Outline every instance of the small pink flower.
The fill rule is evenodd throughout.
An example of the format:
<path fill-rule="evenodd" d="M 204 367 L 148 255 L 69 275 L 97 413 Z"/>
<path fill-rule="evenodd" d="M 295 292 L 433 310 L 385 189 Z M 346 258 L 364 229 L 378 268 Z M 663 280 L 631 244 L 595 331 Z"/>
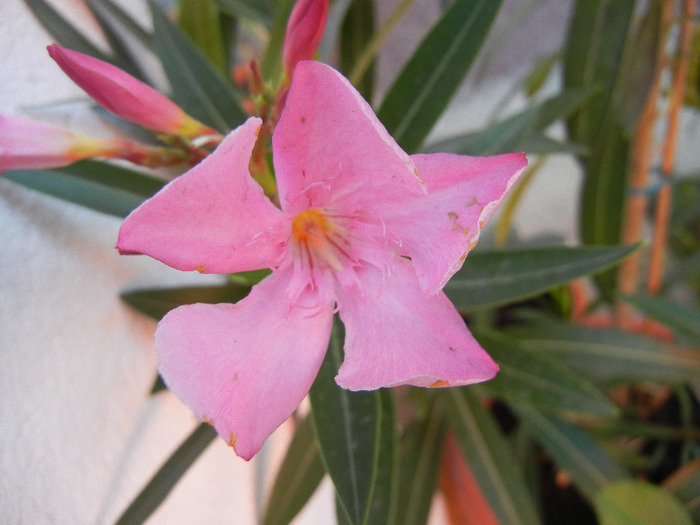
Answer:
<path fill-rule="evenodd" d="M 79 160 L 98 155 L 103 148 L 101 141 L 82 136 L 65 129 L 52 125 L 18 117 L 0 114 L 0 173 L 8 170 L 19 169 L 37 169 L 62 167 Z"/>
<path fill-rule="evenodd" d="M 297 63 L 303 60 L 313 59 L 325 29 L 328 9 L 328 0 L 297 0 L 288 20 L 283 50 L 283 65 L 287 74 L 291 75 Z"/>
<path fill-rule="evenodd" d="M 153 131 L 193 138 L 202 135 L 218 133 L 188 115 L 176 104 L 156 90 L 120 69 L 96 58 L 53 44 L 47 48 L 50 55 L 68 76 L 100 105 L 113 114 L 128 121 L 133 122 Z"/>
<path fill-rule="evenodd" d="M 408 156 L 387 133 L 367 103 L 343 76 L 325 64 L 305 61 L 296 66 L 285 107 L 273 136 L 273 157 L 282 208 L 276 208 L 249 174 L 248 166 L 261 121 L 254 117 L 229 134 L 213 154 L 136 209 L 122 225 L 117 246 L 123 254 L 147 254 L 177 269 L 219 274 L 266 268 L 275 270 L 237 304 L 196 304 L 175 308 L 160 321 L 155 337 L 159 369 L 168 386 L 204 420 L 210 422 L 241 458 L 250 459 L 260 448 L 266 438 L 292 413 L 309 389 L 324 358 L 335 310 L 346 327 L 345 358 L 335 381 L 349 390 L 367 390 L 407 384 L 428 387 L 464 385 L 491 379 L 499 369 L 471 335 L 457 310 L 441 289 L 462 264 L 486 222 L 526 165 L 523 153 L 480 158 L 446 154 Z"/>

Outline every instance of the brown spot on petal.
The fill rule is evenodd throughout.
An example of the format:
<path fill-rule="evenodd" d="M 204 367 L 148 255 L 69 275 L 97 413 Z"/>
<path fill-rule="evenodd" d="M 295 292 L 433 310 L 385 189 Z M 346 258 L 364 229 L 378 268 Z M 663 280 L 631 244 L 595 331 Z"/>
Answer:
<path fill-rule="evenodd" d="M 467 256 L 467 253 L 463 253 L 459 258 L 459 262 L 464 262 Z"/>
<path fill-rule="evenodd" d="M 448 212 L 448 218 L 452 220 L 455 220 L 459 218 L 458 214 L 454 212 Z"/>
<path fill-rule="evenodd" d="M 207 415 L 202 415 L 201 418 L 204 423 L 208 424 L 213 427 L 214 427 L 214 421 L 206 416 Z"/>
<path fill-rule="evenodd" d="M 464 236 L 468 236 L 470 232 L 470 228 L 465 228 L 461 230 L 461 234 Z"/>
<path fill-rule="evenodd" d="M 413 170 L 415 175 L 419 180 L 421 184 L 425 185 L 426 183 L 419 174 L 418 170 L 414 166 L 414 170 Z"/>
<path fill-rule="evenodd" d="M 234 432 L 232 430 L 230 433 L 228 444 L 230 447 L 234 448 L 237 442 L 237 437 L 236 437 Z"/>
<path fill-rule="evenodd" d="M 438 380 L 436 381 L 430 385 L 430 388 L 437 388 L 444 387 L 449 385 L 449 381 L 442 380 Z"/>
<path fill-rule="evenodd" d="M 207 267 L 205 265 L 201 265 L 196 267 L 193 269 L 197 271 L 200 273 L 204 273 L 207 271 Z"/>

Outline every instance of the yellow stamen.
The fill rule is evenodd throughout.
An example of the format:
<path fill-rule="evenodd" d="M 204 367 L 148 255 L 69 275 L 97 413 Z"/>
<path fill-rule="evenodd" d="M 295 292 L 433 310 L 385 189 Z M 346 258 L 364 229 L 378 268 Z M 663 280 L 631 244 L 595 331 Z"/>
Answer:
<path fill-rule="evenodd" d="M 311 208 L 297 215 L 292 222 L 292 236 L 294 241 L 307 252 L 312 259 L 324 263 L 338 271 L 342 269 L 342 264 L 339 257 L 344 254 L 342 246 L 342 231 L 320 208 Z"/>

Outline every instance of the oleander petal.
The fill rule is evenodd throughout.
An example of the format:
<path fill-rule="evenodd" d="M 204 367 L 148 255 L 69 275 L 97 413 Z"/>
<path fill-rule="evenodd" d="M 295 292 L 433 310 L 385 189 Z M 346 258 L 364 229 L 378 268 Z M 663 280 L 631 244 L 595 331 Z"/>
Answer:
<path fill-rule="evenodd" d="M 363 275 L 363 283 L 367 290 L 375 290 L 364 295 L 352 294 L 339 295 L 340 303 L 339 314 L 345 326 L 345 356 L 335 381 L 342 387 L 351 390 L 368 390 L 407 384 L 425 387 L 460 386 L 484 381 L 493 378 L 498 371 L 498 367 L 472 336 L 455 307 L 442 292 L 427 296 L 423 293 L 409 261 L 401 259 L 394 267 L 391 275 L 383 278 L 379 272 L 368 266 Z"/>
<path fill-rule="evenodd" d="M 409 195 L 386 202 L 382 210 L 382 217 L 390 231 L 401 240 L 400 253 L 411 258 L 421 286 L 426 293 L 431 294 L 443 288 L 446 283 L 462 265 L 469 251 L 474 247 L 482 230 L 510 187 L 515 183 L 527 164 L 524 154 L 514 153 L 485 157 L 474 157 L 450 154 L 412 155 L 421 177 L 426 181 L 428 193 L 425 197 Z"/>
<path fill-rule="evenodd" d="M 274 206 L 251 176 L 248 168 L 251 154 L 261 122 L 259 118 L 249 118 L 245 123 L 231 132 L 214 152 L 193 168 L 168 184 L 154 196 L 146 201 L 128 216 L 120 229 L 117 247 L 122 254 L 146 254 L 178 270 L 197 270 L 204 273 L 230 273 L 272 267 L 279 257 L 288 238 L 290 225 L 282 212 Z"/>
<path fill-rule="evenodd" d="M 273 274 L 254 286 L 249 296 L 235 304 L 196 304 L 179 307 L 166 315 L 158 325 L 155 340 L 160 372 L 167 386 L 203 420 L 212 424 L 217 431 L 235 450 L 238 455 L 248 460 L 259 450 L 267 437 L 290 416 L 308 392 L 322 363 L 329 340 L 333 314 L 330 306 L 310 316 L 304 308 L 291 307 L 282 299 L 289 280 L 289 271 Z"/>

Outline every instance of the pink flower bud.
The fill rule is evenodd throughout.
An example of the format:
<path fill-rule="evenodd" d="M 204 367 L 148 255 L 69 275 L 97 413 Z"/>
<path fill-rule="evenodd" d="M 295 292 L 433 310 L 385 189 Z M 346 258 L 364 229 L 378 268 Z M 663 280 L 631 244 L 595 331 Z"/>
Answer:
<path fill-rule="evenodd" d="M 47 48 L 50 55 L 67 75 L 102 107 L 119 117 L 157 132 L 188 137 L 217 133 L 189 116 L 176 104 L 156 90 L 120 69 L 96 58 L 53 44 Z"/>
<path fill-rule="evenodd" d="M 297 0 L 288 21 L 283 51 L 283 65 L 286 73 L 290 76 L 298 61 L 312 59 L 318 47 L 325 28 L 328 9 L 328 0 Z"/>
<path fill-rule="evenodd" d="M 18 117 L 0 114 L 0 173 L 14 169 L 37 169 L 59 167 L 65 166 L 79 160 L 98 155 L 103 150 L 102 141 L 82 136 L 65 129 L 52 125 Z"/>
<path fill-rule="evenodd" d="M 108 159 L 118 158 L 126 160 L 135 164 L 153 167 L 178 165 L 198 162 L 202 158 L 197 156 L 197 152 L 188 152 L 172 148 L 151 146 L 128 140 L 116 139 L 98 139 L 86 137 L 56 126 L 23 118 L 0 114 L 0 172 L 16 169 L 38 169 L 63 167 L 79 160 L 97 157 Z"/>

